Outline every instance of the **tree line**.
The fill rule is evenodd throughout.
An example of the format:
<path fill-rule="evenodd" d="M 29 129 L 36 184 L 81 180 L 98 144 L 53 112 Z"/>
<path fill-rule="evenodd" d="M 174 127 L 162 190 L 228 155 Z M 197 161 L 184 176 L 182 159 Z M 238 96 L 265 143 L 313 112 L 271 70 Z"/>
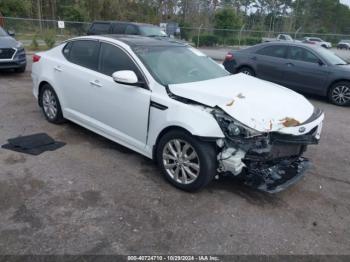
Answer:
<path fill-rule="evenodd" d="M 350 34 L 350 10 L 348 6 L 343 4 L 338 0 L 0 0 L 0 12 L 3 16 L 20 17 L 74 21 L 113 20 L 120 20 L 142 22 L 157 24 L 172 21 L 177 22 L 183 27 L 195 27 L 229 29 L 240 29 L 243 25 L 246 30 L 284 32 L 293 32 L 300 28 L 302 32 L 345 34 Z"/>

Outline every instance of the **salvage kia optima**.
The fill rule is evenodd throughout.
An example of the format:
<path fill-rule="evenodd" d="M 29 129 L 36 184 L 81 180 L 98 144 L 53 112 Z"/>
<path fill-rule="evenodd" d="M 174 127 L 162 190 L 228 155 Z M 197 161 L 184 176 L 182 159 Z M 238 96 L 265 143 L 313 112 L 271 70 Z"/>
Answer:
<path fill-rule="evenodd" d="M 278 192 L 300 179 L 309 165 L 309 161 L 302 156 L 308 146 L 319 142 L 324 116 L 323 112 L 312 105 L 301 95 L 281 86 L 243 74 L 231 75 L 218 64 L 197 50 L 187 45 L 168 39 L 154 39 L 138 36 L 110 36 L 88 36 L 71 39 L 48 51 L 34 55 L 32 74 L 35 96 L 47 120 L 53 123 L 60 123 L 66 119 L 70 120 L 99 134 L 157 161 L 167 180 L 178 188 L 189 191 L 197 190 L 207 185 L 216 175 L 225 174 L 236 176 L 244 180 L 246 184 L 267 192 Z"/>

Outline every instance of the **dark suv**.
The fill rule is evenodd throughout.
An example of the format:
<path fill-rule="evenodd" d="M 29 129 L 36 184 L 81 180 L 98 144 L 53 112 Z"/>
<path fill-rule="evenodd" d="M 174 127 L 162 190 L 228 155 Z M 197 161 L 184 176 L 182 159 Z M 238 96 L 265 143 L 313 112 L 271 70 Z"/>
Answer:
<path fill-rule="evenodd" d="M 26 67 L 26 56 L 24 48 L 22 44 L 16 40 L 7 32 L 1 27 L 0 28 L 0 69 L 15 69 L 16 72 L 24 72 Z"/>
<path fill-rule="evenodd" d="M 108 21 L 94 21 L 88 31 L 87 35 L 93 35 L 116 34 L 139 35 L 153 37 L 167 37 L 166 33 L 159 27 L 150 24 L 134 23 L 130 22 Z"/>

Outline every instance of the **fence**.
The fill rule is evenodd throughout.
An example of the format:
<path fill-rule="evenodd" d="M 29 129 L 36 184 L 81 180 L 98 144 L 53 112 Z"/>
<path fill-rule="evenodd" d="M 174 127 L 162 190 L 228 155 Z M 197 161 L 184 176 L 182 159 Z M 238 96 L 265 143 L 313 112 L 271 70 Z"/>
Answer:
<path fill-rule="evenodd" d="M 321 34 L 309 32 L 279 32 L 263 31 L 245 30 L 244 26 L 239 29 L 223 29 L 207 28 L 200 26 L 202 27 L 180 27 L 180 35 L 174 36 L 179 38 L 184 39 L 198 46 L 232 46 L 253 45 L 262 42 L 262 39 L 268 37 L 272 38 L 281 33 L 290 34 L 293 38 L 298 39 L 308 36 L 318 37 L 324 40 L 335 44 L 344 39 L 350 39 L 350 35 L 336 34 Z M 58 28 L 58 20 L 43 20 L 23 18 L 7 17 L 3 17 L 4 27 L 8 30 L 12 30 L 16 32 L 16 37 L 27 46 L 32 45 L 33 41 L 37 42 L 39 46 L 45 46 L 45 44 L 49 42 L 50 38 L 54 38 L 54 41 L 59 42 L 75 36 L 85 35 L 91 23 L 83 22 L 65 21 L 65 25 L 63 29 Z"/>

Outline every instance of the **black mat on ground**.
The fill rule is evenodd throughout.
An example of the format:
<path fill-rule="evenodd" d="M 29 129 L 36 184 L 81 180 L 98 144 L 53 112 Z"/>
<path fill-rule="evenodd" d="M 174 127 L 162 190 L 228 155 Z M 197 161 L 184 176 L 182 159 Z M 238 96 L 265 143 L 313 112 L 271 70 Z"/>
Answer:
<path fill-rule="evenodd" d="M 53 151 L 63 147 L 66 143 L 56 141 L 46 134 L 44 133 L 38 133 L 40 134 L 35 134 L 27 136 L 21 136 L 16 138 L 8 139 L 8 144 L 2 145 L 2 148 L 18 152 L 34 155 L 39 155 L 46 151 Z"/>

